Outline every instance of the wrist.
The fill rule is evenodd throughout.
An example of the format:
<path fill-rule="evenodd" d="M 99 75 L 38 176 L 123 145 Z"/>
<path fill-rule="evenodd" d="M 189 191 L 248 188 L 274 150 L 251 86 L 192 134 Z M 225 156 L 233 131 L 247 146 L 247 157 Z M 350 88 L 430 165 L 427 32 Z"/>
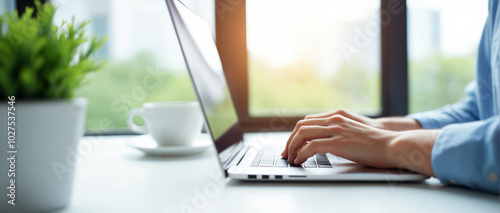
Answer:
<path fill-rule="evenodd" d="M 431 157 L 433 145 L 441 130 L 415 130 L 411 131 L 396 132 L 396 136 L 390 142 L 388 148 L 388 159 L 395 168 L 401 168 L 413 171 L 430 176 L 434 176 L 431 163 Z"/>
<path fill-rule="evenodd" d="M 376 118 L 371 120 L 373 121 L 370 124 L 370 126 L 380 129 L 385 130 L 390 130 L 386 127 L 387 125 L 385 119 L 381 118 Z"/>
<path fill-rule="evenodd" d="M 377 128 L 393 131 L 404 131 L 422 129 L 422 127 L 420 123 L 416 120 L 412 118 L 402 117 L 387 117 L 383 118 L 380 118 L 374 119 L 374 123 L 373 126 Z"/>
<path fill-rule="evenodd" d="M 395 131 L 392 137 L 389 139 L 387 149 L 387 154 L 388 160 L 392 166 L 392 168 L 401 168 L 399 164 L 398 156 L 400 155 L 402 149 L 403 150 L 404 150 L 406 145 L 404 140 L 401 139 L 404 138 L 400 135 L 404 134 L 403 132 L 399 132 Z"/>

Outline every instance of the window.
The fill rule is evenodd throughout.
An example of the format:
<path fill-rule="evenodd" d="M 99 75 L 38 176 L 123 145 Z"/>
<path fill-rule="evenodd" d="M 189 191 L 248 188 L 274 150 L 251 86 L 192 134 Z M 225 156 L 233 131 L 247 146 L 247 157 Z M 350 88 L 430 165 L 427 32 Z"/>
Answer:
<path fill-rule="evenodd" d="M 407 75 L 406 0 L 383 0 L 379 1 L 361 0 L 350 1 L 330 0 L 250 0 L 242 1 L 216 0 L 216 41 L 231 92 L 242 127 L 247 131 L 273 131 L 292 130 L 297 121 L 307 114 L 334 109 L 340 107 L 348 109 L 371 116 L 405 115 L 407 111 Z"/>
<path fill-rule="evenodd" d="M 0 3 L 0 14 L 2 14 L 6 12 L 7 11 L 9 11 L 14 10 L 15 6 L 15 0 L 5 0 L 1 2 Z"/>
<path fill-rule="evenodd" d="M 246 0 L 246 8 L 249 90 L 249 116 L 273 116 L 276 110 L 282 112 L 279 116 L 301 116 L 306 114 L 327 111 L 337 108 L 346 108 L 356 112 L 368 115 L 379 115 L 381 111 L 381 94 L 380 77 L 381 71 L 380 2 L 368 0 L 343 1 L 339 0 L 316 0 L 312 1 L 296 0 Z"/>
<path fill-rule="evenodd" d="M 306 114 L 341 107 L 348 108 L 367 115 L 400 115 L 406 113 L 406 9 L 405 1 L 397 0 L 357 0 L 353 2 L 317 0 L 309 7 L 302 7 L 303 0 L 286 1 L 273 0 L 265 2 L 261 0 L 236 1 L 220 0 L 212 1 L 193 0 L 184 2 L 213 26 L 226 75 L 241 123 L 245 130 L 255 130 L 265 126 L 281 126 L 270 130 L 283 130 L 293 128 L 296 121 Z M 89 101 L 86 126 L 88 130 L 108 131 L 126 128 L 125 119 L 129 110 L 141 106 L 144 102 L 178 100 L 196 100 L 164 1 L 160 0 L 106 0 L 102 1 L 94 0 L 52 0 L 59 7 L 55 22 L 75 16 L 77 21 L 91 18 L 92 22 L 88 27 L 89 33 L 108 37 L 108 41 L 98 55 L 109 62 L 102 70 L 89 76 L 90 83 L 77 92 L 78 96 L 86 97 Z M 270 57 L 262 44 L 277 42 L 286 37 L 290 40 L 278 46 L 269 45 L 277 55 Z M 285 23 L 281 31 L 273 30 L 275 37 L 262 37 L 259 32 L 272 31 L 272 24 Z M 288 56 L 284 54 L 288 45 L 296 51 Z M 300 20 L 293 12 L 303 12 L 306 16 Z M 286 79 L 276 74 L 292 68 L 291 72 L 286 71 Z M 279 117 L 282 124 L 273 122 Z M 296 44 L 308 40 L 312 42 L 302 44 Z M 308 29 L 305 33 L 301 30 L 297 27 Z M 326 46 L 320 44 L 330 41 Z M 293 26 L 300 21 L 300 26 Z"/>
<path fill-rule="evenodd" d="M 435 109 L 447 104 L 455 103 L 465 96 L 463 91 L 467 83 L 473 80 L 476 67 L 477 51 L 482 31 L 487 15 L 487 0 L 443 0 L 439 1 L 425 0 L 408 0 L 408 18 L 409 70 L 410 82 L 409 107 L 410 112 L 418 112 Z"/>
<path fill-rule="evenodd" d="M 329 0 L 214 0 L 184 0 L 185 3 L 212 26 L 230 89 L 242 127 L 247 131 L 289 130 L 306 114 L 329 110 L 340 107 L 374 117 L 400 115 L 437 108 L 445 104 L 457 102 L 463 95 L 463 87 L 473 79 L 478 42 L 487 12 L 487 0 L 445 0 L 441 1 L 421 0 L 357 0 L 351 1 Z M 109 40 L 97 55 L 108 60 L 107 65 L 100 71 L 89 76 L 90 83 L 78 91 L 77 95 L 86 97 L 89 101 L 86 126 L 88 130 L 113 131 L 126 128 L 125 119 L 129 110 L 141 106 L 144 102 L 196 99 L 164 0 L 51 0 L 59 7 L 55 22 L 60 23 L 63 19 L 70 20 L 73 15 L 77 20 L 92 19 L 87 32 L 100 36 L 107 36 Z M 0 2 L 0 12 L 14 7 L 14 0 Z"/>
<path fill-rule="evenodd" d="M 93 21 L 87 27 L 88 33 L 102 37 L 107 35 L 107 42 L 97 55 L 107 60 L 107 64 L 99 71 L 89 76 L 89 84 L 78 90 L 76 96 L 86 97 L 88 102 L 86 128 L 88 133 L 111 132 L 127 132 L 126 119 L 129 109 L 141 107 L 146 102 L 196 100 L 179 45 L 164 0 L 51 0 L 59 7 L 55 19 L 56 24 L 75 16 L 76 21 L 89 20 Z M 214 15 L 213 2 L 202 0 L 185 1 L 192 9 L 214 26 Z M 137 124 L 142 122 L 138 117 Z"/>

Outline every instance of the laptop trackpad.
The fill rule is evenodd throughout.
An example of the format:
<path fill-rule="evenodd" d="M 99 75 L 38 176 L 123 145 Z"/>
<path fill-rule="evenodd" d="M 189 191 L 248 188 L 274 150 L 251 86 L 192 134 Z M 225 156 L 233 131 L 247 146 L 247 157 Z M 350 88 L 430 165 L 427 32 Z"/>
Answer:
<path fill-rule="evenodd" d="M 339 165 L 337 164 L 351 164 L 356 162 L 354 162 L 344 158 L 333 155 L 329 153 L 327 153 L 328 159 L 329 159 L 331 163 Z"/>

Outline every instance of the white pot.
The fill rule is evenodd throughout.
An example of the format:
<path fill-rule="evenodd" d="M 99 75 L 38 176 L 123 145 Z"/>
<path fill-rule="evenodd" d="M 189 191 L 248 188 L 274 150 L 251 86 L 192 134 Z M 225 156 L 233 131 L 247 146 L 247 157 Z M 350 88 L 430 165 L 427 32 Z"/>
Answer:
<path fill-rule="evenodd" d="M 10 192 L 7 188 L 10 184 L 8 174 L 10 163 L 6 158 L 10 156 L 7 139 L 7 106 L 7 100 L 0 104 L 0 146 L 0 173 L 1 201 L 0 206 L 1 212 L 31 212 L 50 211 L 68 206 L 70 201 L 75 164 L 74 153 L 77 149 L 78 141 L 83 137 L 87 102 L 83 97 L 70 100 L 15 101 L 15 125 L 16 147 L 17 153 L 15 157 L 15 207 L 7 203 L 11 198 L 5 194 Z"/>

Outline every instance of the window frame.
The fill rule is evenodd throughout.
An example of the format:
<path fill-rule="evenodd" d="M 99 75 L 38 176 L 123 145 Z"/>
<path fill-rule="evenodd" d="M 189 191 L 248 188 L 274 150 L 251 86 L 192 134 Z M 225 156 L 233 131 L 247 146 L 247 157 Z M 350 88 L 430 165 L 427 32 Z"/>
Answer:
<path fill-rule="evenodd" d="M 36 8 L 35 7 L 34 0 L 17 0 L 15 1 L 16 5 L 15 9 L 16 8 L 18 12 L 19 17 L 20 16 L 23 14 L 24 14 L 26 7 L 30 7 L 35 8 L 34 12 L 32 16 L 35 17 L 37 14 Z M 39 0 L 42 4 L 49 1 L 50 0 Z"/>
<path fill-rule="evenodd" d="M 242 129 L 246 132 L 271 131 L 288 131 L 293 130 L 297 121 L 304 118 L 301 116 L 291 116 L 255 117 L 250 116 L 249 109 L 248 56 L 246 42 L 246 0 L 215 0 L 216 28 L 216 42 L 230 90 Z M 390 20 L 386 27 L 381 25 L 381 103 L 382 112 L 372 117 L 391 116 L 402 116 L 408 114 L 408 65 L 407 42 L 407 13 L 406 0 L 380 0 L 381 11 L 392 11 L 399 4 L 403 10 L 397 13 L 391 13 Z M 384 18 L 382 12 L 380 18 Z"/>

